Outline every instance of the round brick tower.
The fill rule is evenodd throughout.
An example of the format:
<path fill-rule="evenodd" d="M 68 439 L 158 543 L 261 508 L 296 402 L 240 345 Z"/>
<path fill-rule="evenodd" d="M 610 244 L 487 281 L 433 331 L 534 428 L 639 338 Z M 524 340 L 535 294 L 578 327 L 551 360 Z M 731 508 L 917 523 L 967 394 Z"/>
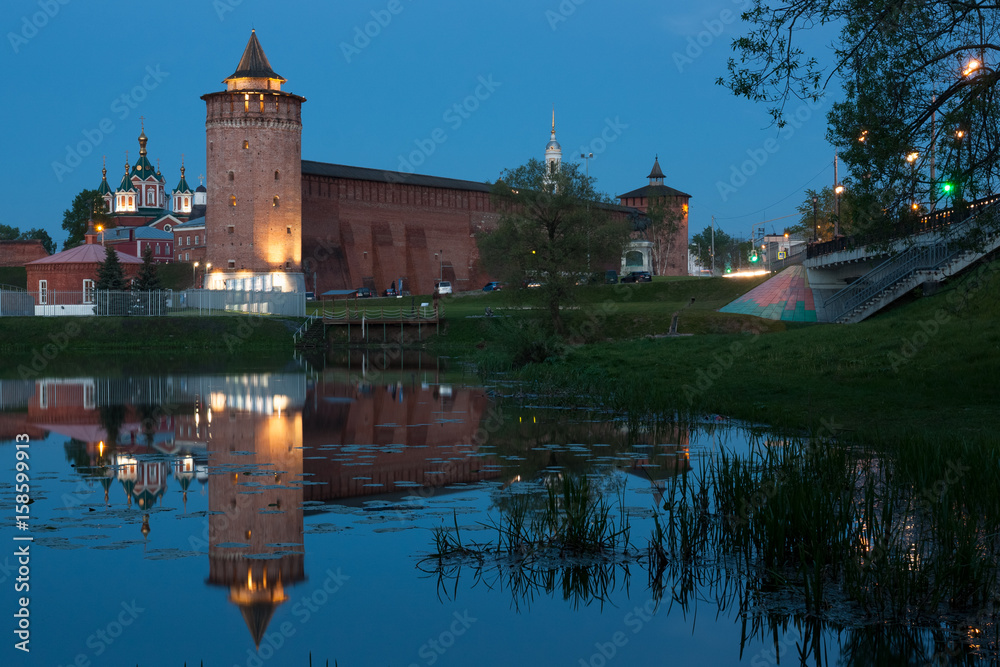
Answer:
<path fill-rule="evenodd" d="M 206 120 L 208 197 L 205 228 L 207 247 L 206 261 L 211 267 L 205 286 L 211 289 L 305 291 L 301 262 L 301 108 L 305 98 L 280 90 L 286 79 L 274 72 L 253 30 L 235 73 L 224 79 L 227 90 L 203 95 L 207 108 Z"/>

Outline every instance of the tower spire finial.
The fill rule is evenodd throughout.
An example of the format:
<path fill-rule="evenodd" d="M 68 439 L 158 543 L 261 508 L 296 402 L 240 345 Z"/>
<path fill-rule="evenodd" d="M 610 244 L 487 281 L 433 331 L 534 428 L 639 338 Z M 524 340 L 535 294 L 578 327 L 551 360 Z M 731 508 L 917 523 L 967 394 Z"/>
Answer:
<path fill-rule="evenodd" d="M 552 112 L 552 127 L 551 131 L 554 139 L 555 133 L 555 110 L 554 105 L 553 103 Z"/>

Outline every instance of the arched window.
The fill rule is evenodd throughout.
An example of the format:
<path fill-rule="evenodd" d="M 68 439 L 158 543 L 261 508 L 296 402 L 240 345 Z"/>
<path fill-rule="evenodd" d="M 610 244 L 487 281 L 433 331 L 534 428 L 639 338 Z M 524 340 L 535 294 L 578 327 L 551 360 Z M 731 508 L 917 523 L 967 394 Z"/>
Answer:
<path fill-rule="evenodd" d="M 638 251 L 630 251 L 626 253 L 626 266 L 633 267 L 638 267 L 643 266 L 643 254 Z"/>
<path fill-rule="evenodd" d="M 230 182 L 234 181 L 234 173 L 233 171 L 229 171 L 228 174 L 228 179 Z"/>
<path fill-rule="evenodd" d="M 279 170 L 275 170 L 274 175 L 274 180 L 276 181 L 280 180 L 280 172 Z"/>
<path fill-rule="evenodd" d="M 279 198 L 276 194 L 273 198 L 272 203 L 273 207 L 277 208 L 279 205 Z"/>
<path fill-rule="evenodd" d="M 244 140 L 243 144 L 243 148 L 245 149 L 249 149 L 249 142 L 248 140 Z"/>
<path fill-rule="evenodd" d="M 236 196 L 234 195 L 233 194 L 230 198 L 230 205 L 234 207 L 236 206 Z"/>

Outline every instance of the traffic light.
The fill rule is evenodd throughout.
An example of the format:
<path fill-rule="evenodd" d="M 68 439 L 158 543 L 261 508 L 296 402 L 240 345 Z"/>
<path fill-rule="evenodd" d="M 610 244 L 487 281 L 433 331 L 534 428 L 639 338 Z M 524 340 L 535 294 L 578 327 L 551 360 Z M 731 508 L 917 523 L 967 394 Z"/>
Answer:
<path fill-rule="evenodd" d="M 949 195 L 953 193 L 954 189 L 954 184 L 950 182 L 945 182 L 941 184 L 942 191 L 945 195 Z"/>
<path fill-rule="evenodd" d="M 760 260 L 759 255 L 758 255 L 756 250 L 752 250 L 748 258 L 750 263 L 755 264 Z"/>

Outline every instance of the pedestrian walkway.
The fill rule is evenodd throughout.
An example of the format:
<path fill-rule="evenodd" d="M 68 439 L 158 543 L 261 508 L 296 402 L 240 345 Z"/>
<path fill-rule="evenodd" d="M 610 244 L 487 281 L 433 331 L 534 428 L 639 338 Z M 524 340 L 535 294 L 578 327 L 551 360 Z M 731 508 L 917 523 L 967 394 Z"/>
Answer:
<path fill-rule="evenodd" d="M 801 266 L 791 266 L 733 302 L 721 308 L 720 312 L 747 314 L 774 320 L 802 322 L 818 322 L 817 309 L 812 289 L 808 285 L 805 268 Z"/>

